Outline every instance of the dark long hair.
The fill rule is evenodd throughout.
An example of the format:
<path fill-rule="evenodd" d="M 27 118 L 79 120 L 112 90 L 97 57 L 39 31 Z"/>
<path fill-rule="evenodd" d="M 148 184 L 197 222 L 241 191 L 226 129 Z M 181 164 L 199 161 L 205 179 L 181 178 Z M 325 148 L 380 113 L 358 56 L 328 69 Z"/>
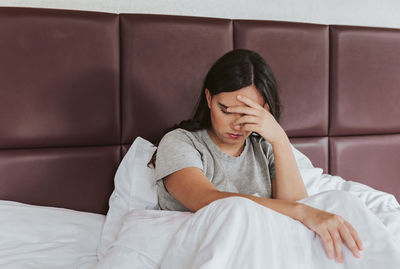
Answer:
<path fill-rule="evenodd" d="M 255 87 L 264 97 L 270 108 L 272 114 L 277 122 L 279 122 L 281 111 L 281 106 L 278 91 L 278 86 L 274 75 L 270 67 L 267 63 L 264 58 L 254 51 L 243 49 L 236 49 L 226 53 L 214 63 L 208 72 L 204 81 L 201 93 L 194 116 L 190 119 L 184 120 L 165 130 L 163 135 L 175 129 L 180 128 L 190 131 L 194 131 L 211 128 L 210 111 L 208 107 L 205 92 L 206 87 L 210 91 L 210 95 L 213 96 L 222 92 L 232 92 L 251 85 L 255 85 Z M 156 150 L 148 164 L 155 167 L 155 163 L 157 150 Z M 156 144 L 157 147 L 161 139 Z"/>

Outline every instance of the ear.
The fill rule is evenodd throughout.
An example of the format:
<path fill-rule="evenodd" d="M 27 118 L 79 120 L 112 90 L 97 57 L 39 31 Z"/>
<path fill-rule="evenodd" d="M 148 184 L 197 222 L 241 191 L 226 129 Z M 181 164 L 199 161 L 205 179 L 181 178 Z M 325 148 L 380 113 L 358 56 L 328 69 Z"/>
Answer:
<path fill-rule="evenodd" d="M 206 87 L 205 92 L 206 98 L 209 109 L 210 109 L 211 105 L 211 96 L 209 91 Z"/>

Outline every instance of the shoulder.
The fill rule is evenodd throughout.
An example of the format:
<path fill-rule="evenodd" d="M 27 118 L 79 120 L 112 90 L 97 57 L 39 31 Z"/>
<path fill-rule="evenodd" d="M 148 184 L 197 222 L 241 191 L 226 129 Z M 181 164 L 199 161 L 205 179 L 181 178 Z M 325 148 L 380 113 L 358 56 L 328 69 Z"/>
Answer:
<path fill-rule="evenodd" d="M 192 132 L 182 129 L 174 129 L 164 135 L 159 144 L 157 149 L 157 153 L 155 161 L 155 174 L 156 181 L 163 178 L 168 175 L 184 168 L 191 167 L 196 167 L 203 170 L 203 166 L 201 158 L 201 154 L 192 140 L 194 136 Z"/>
<path fill-rule="evenodd" d="M 178 151 L 183 150 L 189 150 L 190 148 L 194 149 L 199 150 L 203 149 L 201 134 L 202 131 L 190 131 L 180 128 L 171 131 L 165 134 L 161 140 L 158 146 L 160 148 L 169 148 L 167 149 L 173 148 Z"/>
<path fill-rule="evenodd" d="M 164 135 L 160 142 L 160 144 L 165 144 L 167 141 L 168 143 L 175 142 L 192 142 L 196 139 L 195 132 L 188 131 L 184 129 L 180 128 L 176 129 L 175 129 L 169 132 Z"/>
<path fill-rule="evenodd" d="M 165 134 L 163 138 L 168 137 L 189 137 L 193 136 L 192 132 L 181 128 L 177 128 Z"/>

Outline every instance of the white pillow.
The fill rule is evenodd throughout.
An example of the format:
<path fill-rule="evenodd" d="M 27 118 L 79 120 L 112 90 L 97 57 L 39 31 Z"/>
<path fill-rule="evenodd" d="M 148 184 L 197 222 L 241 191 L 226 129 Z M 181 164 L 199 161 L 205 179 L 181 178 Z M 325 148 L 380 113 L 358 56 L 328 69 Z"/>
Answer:
<path fill-rule="evenodd" d="M 61 208 L 31 205 L 17 202 L 0 200 L 0 268 L 41 268 L 45 269 L 56 268 L 88 268 L 98 262 L 96 250 L 99 242 L 105 218 L 102 214 L 84 212 Z"/>
<path fill-rule="evenodd" d="M 98 250 L 99 259 L 103 258 L 111 245 L 115 240 L 122 224 L 122 219 L 127 212 L 134 209 L 159 209 L 156 188 L 154 180 L 154 169 L 147 166 L 147 164 L 151 158 L 156 148 L 152 143 L 138 136 L 134 141 L 121 162 L 116 172 L 114 180 L 115 188 L 109 200 L 109 210 L 107 214 L 105 223 Z"/>

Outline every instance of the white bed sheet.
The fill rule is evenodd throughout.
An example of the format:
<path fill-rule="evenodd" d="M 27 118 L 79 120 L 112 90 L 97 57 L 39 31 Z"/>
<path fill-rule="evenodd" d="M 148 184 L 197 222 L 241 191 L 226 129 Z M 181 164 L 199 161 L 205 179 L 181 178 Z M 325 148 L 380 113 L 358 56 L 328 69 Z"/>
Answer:
<path fill-rule="evenodd" d="M 70 269 L 74 268 L 85 269 L 91 269 L 98 263 L 97 254 L 97 249 L 105 219 L 105 215 L 83 212 L 61 208 L 38 206 L 31 205 L 10 201 L 0 200 L 0 268 L 11 269 Z"/>

